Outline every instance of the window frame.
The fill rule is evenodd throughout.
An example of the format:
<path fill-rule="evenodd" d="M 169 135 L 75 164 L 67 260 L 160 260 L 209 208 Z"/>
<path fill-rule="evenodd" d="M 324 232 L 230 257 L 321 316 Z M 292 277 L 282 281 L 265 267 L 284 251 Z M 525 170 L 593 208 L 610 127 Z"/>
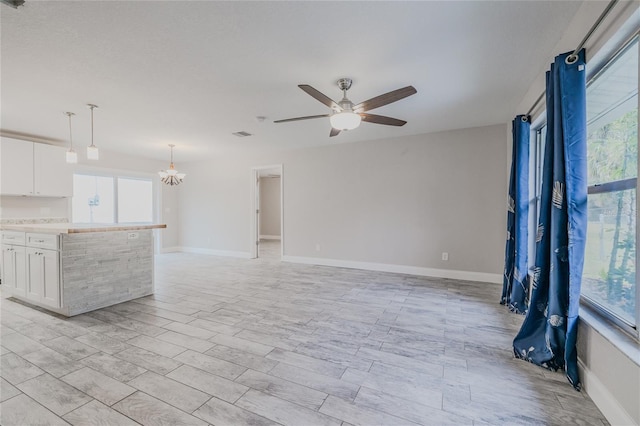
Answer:
<path fill-rule="evenodd" d="M 590 313 L 606 323 L 613 325 L 638 342 L 640 342 L 640 271 L 636 266 L 635 316 L 635 325 L 630 324 L 612 312 L 604 306 L 581 294 L 580 299 L 580 309 L 586 308 Z M 533 214 L 535 219 L 535 227 L 539 222 L 539 214 L 542 177 L 542 170 L 544 159 L 544 151 L 546 124 L 545 110 L 543 109 L 532 127 L 531 133 L 532 139 L 536 142 L 534 147 L 535 157 L 532 162 L 535 193 L 535 210 Z M 627 38 L 594 69 L 587 77 L 587 86 L 604 72 L 609 64 L 613 61 L 632 44 L 638 42 L 637 47 L 640 56 L 640 31 L 636 31 Z M 637 189 L 637 177 L 588 186 L 588 195 L 612 192 L 628 189 Z M 637 243 L 640 239 L 640 226 L 636 226 L 636 265 L 638 265 L 639 255 L 637 248 Z M 640 216 L 640 197 L 636 196 L 636 224 Z M 640 150 L 638 150 L 638 167 L 640 170 Z M 640 112 L 640 96 L 638 96 L 638 109 Z M 535 240 L 535 231 L 529 235 Z M 638 78 L 640 83 L 640 73 Z"/>

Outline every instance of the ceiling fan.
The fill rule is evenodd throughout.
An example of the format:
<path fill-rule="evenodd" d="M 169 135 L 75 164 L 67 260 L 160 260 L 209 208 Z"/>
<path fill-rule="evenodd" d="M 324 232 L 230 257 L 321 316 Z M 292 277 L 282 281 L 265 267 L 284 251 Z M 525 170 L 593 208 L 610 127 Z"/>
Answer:
<path fill-rule="evenodd" d="M 418 92 L 413 86 L 407 86 L 375 97 L 360 103 L 355 104 L 347 98 L 347 92 L 352 84 L 351 78 L 342 78 L 337 81 L 338 88 L 343 91 L 343 98 L 340 102 L 336 102 L 319 91 L 309 85 L 303 84 L 297 86 L 317 100 L 332 109 L 331 113 L 327 114 L 308 116 L 273 121 L 279 123 L 329 117 L 332 128 L 330 132 L 330 137 L 336 136 L 343 130 L 350 130 L 359 126 L 362 121 L 378 124 L 396 126 L 402 126 L 407 123 L 405 121 L 385 116 L 365 113 L 368 111 L 395 102 Z"/>

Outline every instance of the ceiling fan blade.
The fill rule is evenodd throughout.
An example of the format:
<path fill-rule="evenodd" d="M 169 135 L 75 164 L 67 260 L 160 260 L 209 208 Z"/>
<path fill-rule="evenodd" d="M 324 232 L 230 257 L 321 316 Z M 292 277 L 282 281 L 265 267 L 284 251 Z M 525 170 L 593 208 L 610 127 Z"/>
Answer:
<path fill-rule="evenodd" d="M 294 121 L 298 121 L 312 119 L 321 118 L 330 116 L 330 114 L 321 114 L 323 115 L 306 116 L 287 119 L 279 120 L 274 121 L 274 123 L 281 123 Z"/>
<path fill-rule="evenodd" d="M 406 124 L 406 121 L 393 118 L 385 116 L 370 114 L 364 113 L 360 113 L 362 120 L 371 123 L 387 125 L 396 126 L 402 126 Z"/>
<path fill-rule="evenodd" d="M 362 102 L 354 106 L 353 109 L 356 112 L 363 112 L 367 111 L 386 105 L 417 93 L 417 90 L 412 86 L 406 86 L 406 87 L 389 92 L 370 99 Z"/>
<path fill-rule="evenodd" d="M 341 130 L 335 129 L 336 128 L 331 128 L 330 135 L 328 136 L 332 137 L 336 136 L 340 134 Z"/>
<path fill-rule="evenodd" d="M 340 106 L 334 101 L 322 93 L 311 86 L 306 84 L 302 84 L 297 86 L 314 98 L 330 108 L 337 110 L 341 110 Z"/>

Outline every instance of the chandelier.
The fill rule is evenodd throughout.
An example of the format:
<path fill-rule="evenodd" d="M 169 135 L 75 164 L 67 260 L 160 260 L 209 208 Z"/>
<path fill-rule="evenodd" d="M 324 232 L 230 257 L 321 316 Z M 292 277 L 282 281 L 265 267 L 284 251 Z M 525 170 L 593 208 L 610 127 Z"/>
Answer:
<path fill-rule="evenodd" d="M 171 151 L 171 160 L 170 164 L 169 169 L 158 172 L 161 178 L 161 182 L 171 186 L 178 185 L 182 182 L 186 174 L 182 173 L 178 173 L 174 166 L 173 159 L 173 148 L 176 146 L 173 144 L 169 144 Z"/>

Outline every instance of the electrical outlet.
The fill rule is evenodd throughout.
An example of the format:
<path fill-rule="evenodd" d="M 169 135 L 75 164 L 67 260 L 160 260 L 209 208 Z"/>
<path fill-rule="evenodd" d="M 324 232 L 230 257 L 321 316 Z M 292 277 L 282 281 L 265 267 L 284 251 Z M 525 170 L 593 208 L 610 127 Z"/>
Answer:
<path fill-rule="evenodd" d="M 449 256 L 448 252 L 442 252 L 442 260 L 444 261 L 448 261 Z"/>
<path fill-rule="evenodd" d="M 321 250 L 321 246 L 320 244 L 316 244 L 316 247 L 315 248 L 317 252 L 320 252 Z"/>

